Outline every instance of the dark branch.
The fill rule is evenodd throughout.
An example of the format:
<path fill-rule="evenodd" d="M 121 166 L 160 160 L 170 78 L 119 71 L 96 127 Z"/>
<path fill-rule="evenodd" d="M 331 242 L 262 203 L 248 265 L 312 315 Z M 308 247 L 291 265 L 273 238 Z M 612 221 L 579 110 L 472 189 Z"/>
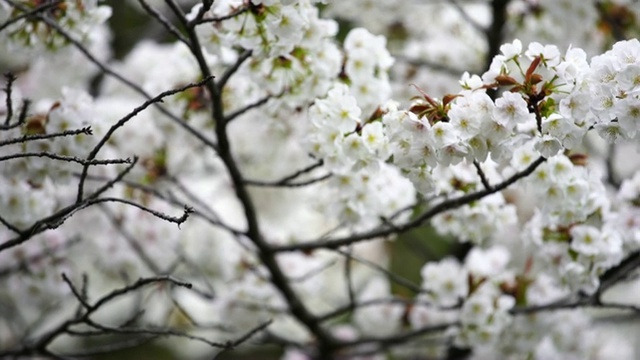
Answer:
<path fill-rule="evenodd" d="M 202 5 L 196 15 L 196 17 L 186 24 L 188 28 L 192 28 L 196 26 L 203 18 L 207 11 L 209 11 L 212 6 L 214 2 L 214 0 L 202 0 Z"/>
<path fill-rule="evenodd" d="M 109 198 L 99 198 L 91 199 L 86 202 L 87 206 L 102 203 L 114 202 L 123 203 L 135 207 L 153 215 L 158 218 L 172 223 L 176 223 L 178 226 L 185 222 L 193 211 L 194 210 L 187 206 L 184 207 L 184 211 L 182 215 L 178 217 L 171 216 L 155 210 L 148 208 L 141 204 L 126 199 L 114 198 Z"/>
<path fill-rule="evenodd" d="M 23 13 L 13 18 L 9 19 L 0 25 L 0 32 L 6 28 L 12 24 L 17 22 L 23 19 L 27 19 L 35 15 L 56 7 L 64 1 L 62 0 L 54 0 L 56 1 L 47 2 L 39 6 L 32 10 L 26 11 L 22 9 Z"/>
<path fill-rule="evenodd" d="M 1 216 L 0 217 L 0 223 L 1 223 L 7 228 L 13 232 L 17 234 L 21 234 L 22 233 L 20 229 L 15 226 Z"/>
<path fill-rule="evenodd" d="M 247 50 L 240 54 L 235 63 L 230 67 L 226 70 L 216 83 L 216 87 L 220 93 L 233 74 L 235 74 L 244 62 L 251 57 L 252 51 Z"/>
<path fill-rule="evenodd" d="M 428 60 L 411 58 L 400 54 L 394 54 L 393 57 L 399 61 L 408 63 L 408 64 L 419 67 L 424 67 L 436 71 L 441 72 L 457 77 L 461 76 L 464 72 L 464 70 L 452 68 L 447 65 L 434 62 Z"/>
<path fill-rule="evenodd" d="M 121 223 L 113 213 L 105 206 L 101 206 L 101 209 L 109 219 L 116 230 L 126 240 L 128 244 L 136 254 L 141 261 L 152 273 L 157 274 L 161 274 L 162 272 L 160 268 L 151 257 L 147 254 L 143 248 L 135 238 L 127 231 L 123 227 Z"/>
<path fill-rule="evenodd" d="M 616 172 L 614 168 L 614 161 L 616 154 L 616 144 L 612 142 L 609 146 L 607 155 L 605 159 L 606 171 L 606 179 L 607 183 L 614 187 L 614 188 L 619 189 L 621 183 Z"/>
<path fill-rule="evenodd" d="M 188 40 L 180 32 L 169 20 L 164 17 L 164 15 L 159 12 L 151 6 L 150 6 L 146 0 L 137 0 L 143 8 L 148 14 L 159 22 L 166 30 L 177 38 L 181 42 L 188 45 Z"/>
<path fill-rule="evenodd" d="M 472 18 L 469 14 L 457 0 L 449 0 L 449 2 L 458 12 L 464 20 L 465 21 L 472 26 L 478 31 L 482 33 L 486 32 L 486 29 L 480 24 Z"/>
<path fill-rule="evenodd" d="M 475 160 L 474 159 L 473 164 L 477 171 L 478 175 L 480 178 L 482 183 L 486 190 L 487 189 L 491 189 L 491 186 L 487 179 L 485 174 L 477 160 Z"/>
<path fill-rule="evenodd" d="M 84 295 L 79 291 L 77 290 L 71 281 L 64 272 L 63 274 L 62 272 L 62 278 L 64 282 L 68 285 L 74 296 L 82 306 L 84 308 L 87 310 L 91 309 L 91 305 L 87 303 L 86 298 L 86 294 Z"/>
<path fill-rule="evenodd" d="M 267 103 L 270 99 L 274 97 L 273 95 L 268 95 L 264 97 L 253 103 L 247 105 L 231 113 L 225 117 L 225 122 L 229 122 L 241 115 L 252 109 L 257 108 Z"/>
<path fill-rule="evenodd" d="M 93 135 L 91 127 L 85 127 L 85 128 L 74 130 L 68 130 L 61 132 L 49 134 L 35 134 L 25 135 L 18 138 L 8 139 L 0 142 L 0 147 L 9 145 L 14 144 L 27 142 L 37 140 L 49 139 L 53 138 L 70 136 L 81 135 Z"/>
<path fill-rule="evenodd" d="M 22 158 L 43 157 L 48 158 L 54 160 L 77 163 L 83 165 L 88 168 L 88 167 L 98 165 L 127 164 L 131 164 L 133 160 L 126 158 L 128 159 L 106 159 L 102 160 L 90 159 L 83 159 L 76 157 L 59 155 L 54 153 L 44 152 L 26 152 L 24 153 L 19 153 L 2 156 L 0 156 L 0 162 Z"/>
<path fill-rule="evenodd" d="M 428 326 L 400 334 L 384 337 L 379 337 L 361 338 L 353 341 L 343 342 L 339 343 L 339 347 L 343 348 L 346 347 L 350 347 L 372 343 L 380 347 L 385 347 L 405 343 L 415 338 L 426 334 L 443 332 L 450 328 L 459 326 L 460 324 L 456 322 L 447 323 L 436 325 Z"/>
<path fill-rule="evenodd" d="M 30 100 L 26 99 L 23 99 L 23 103 L 21 107 L 20 113 L 17 122 L 13 124 L 8 124 L 0 125 L 0 130 L 8 130 L 13 129 L 19 127 L 25 123 L 29 106 L 30 106 Z"/>
<path fill-rule="evenodd" d="M 531 174 L 541 164 L 547 159 L 540 157 L 524 170 L 515 174 L 503 182 L 489 188 L 469 194 L 463 195 L 452 199 L 446 200 L 432 207 L 427 211 L 413 220 L 404 224 L 393 227 L 388 227 L 367 232 L 351 235 L 343 238 L 321 241 L 316 241 L 302 242 L 298 244 L 286 245 L 276 247 L 272 250 L 276 252 L 297 251 L 309 251 L 322 248 L 327 249 L 335 249 L 342 246 L 376 238 L 381 238 L 395 235 L 420 226 L 433 217 L 443 212 L 448 211 L 481 199 L 487 196 L 505 189 L 519 180 Z"/>
<path fill-rule="evenodd" d="M 322 159 L 304 168 L 282 178 L 278 180 L 270 182 L 254 180 L 250 180 L 246 179 L 243 181 L 248 185 L 254 186 L 275 187 L 279 187 L 296 186 L 291 184 L 292 180 L 294 180 L 305 174 L 309 173 L 316 169 L 324 165 L 324 163 Z M 312 179 L 311 181 L 315 182 L 323 180 L 328 177 L 332 174 L 328 174 L 318 179 Z"/>
<path fill-rule="evenodd" d="M 4 125 L 8 126 L 13 115 L 13 110 L 12 97 L 11 99 L 12 93 L 12 88 L 13 84 L 16 79 L 15 75 L 11 73 L 7 73 L 4 75 L 7 82 L 5 88 L 3 89 L 6 94 L 6 109 L 7 113 Z M 0 31 L 3 29 L 0 27 Z"/>
<path fill-rule="evenodd" d="M 203 18 L 201 17 L 199 21 L 193 23 L 196 25 L 207 23 L 215 23 L 224 21 L 238 16 L 248 11 L 249 7 L 247 6 L 243 6 L 236 10 L 235 11 L 223 16 L 217 17 L 207 18 Z"/>

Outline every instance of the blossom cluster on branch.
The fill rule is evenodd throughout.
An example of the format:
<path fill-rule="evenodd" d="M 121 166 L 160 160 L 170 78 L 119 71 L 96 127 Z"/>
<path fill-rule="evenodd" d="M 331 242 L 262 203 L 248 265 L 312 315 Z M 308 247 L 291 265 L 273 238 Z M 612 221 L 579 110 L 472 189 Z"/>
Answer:
<path fill-rule="evenodd" d="M 275 344 L 282 359 L 633 359 L 639 349 L 594 309 L 638 315 L 640 303 L 620 293 L 635 286 L 640 257 L 640 163 L 636 161 L 640 134 L 640 75 L 640 5 L 632 0 L 580 1 L 522 0 L 402 2 L 361 0 L 340 2 L 300 0 L 133 1 L 120 5 L 140 12 L 164 42 L 142 32 L 128 54 L 116 59 L 109 44 L 115 31 L 108 24 L 113 9 L 94 0 L 0 0 L 0 68 L 5 73 L 0 104 L 0 289 L 0 357 L 82 358 L 158 342 L 182 358 L 211 358 L 230 351 L 260 352 Z M 440 237 L 419 239 L 423 246 L 449 244 L 445 256 L 425 255 L 411 281 L 390 264 L 394 251 L 429 225 Z"/>

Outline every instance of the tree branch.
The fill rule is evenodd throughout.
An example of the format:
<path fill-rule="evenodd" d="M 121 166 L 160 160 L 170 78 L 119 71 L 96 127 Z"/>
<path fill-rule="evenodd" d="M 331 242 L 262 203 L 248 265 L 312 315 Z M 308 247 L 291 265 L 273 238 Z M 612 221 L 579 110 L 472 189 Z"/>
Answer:
<path fill-rule="evenodd" d="M 427 211 L 419 216 L 415 219 L 404 224 L 389 228 L 378 229 L 331 240 L 302 242 L 298 244 L 284 245 L 274 247 L 273 251 L 277 252 L 298 251 L 309 251 L 322 248 L 327 249 L 335 249 L 347 245 L 367 240 L 395 235 L 420 226 L 433 217 L 443 212 L 448 211 L 481 199 L 487 196 L 505 189 L 519 180 L 531 174 L 541 164 L 547 159 L 540 157 L 524 170 L 515 174 L 503 182 L 489 188 L 473 193 L 460 196 L 452 199 L 446 200 L 432 207 Z"/>

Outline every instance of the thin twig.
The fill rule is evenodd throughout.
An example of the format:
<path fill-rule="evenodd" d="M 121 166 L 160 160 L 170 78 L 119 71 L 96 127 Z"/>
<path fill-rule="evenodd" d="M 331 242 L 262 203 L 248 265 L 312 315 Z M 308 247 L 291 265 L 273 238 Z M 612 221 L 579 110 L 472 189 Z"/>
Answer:
<path fill-rule="evenodd" d="M 88 310 L 91 309 L 91 305 L 86 301 L 86 296 L 83 296 L 82 293 L 77 290 L 71 281 L 64 272 L 61 274 L 63 281 L 67 284 L 75 298 L 82 306 L 83 307 Z"/>
<path fill-rule="evenodd" d="M 105 159 L 101 160 L 91 159 L 83 159 L 76 157 L 59 155 L 54 153 L 44 152 L 26 152 L 24 153 L 18 153 L 2 156 L 0 156 L 0 162 L 5 161 L 23 158 L 43 157 L 48 158 L 54 160 L 77 163 L 86 166 L 86 167 L 98 165 L 129 164 L 131 164 L 132 160 L 128 158 L 126 159 Z"/>
<path fill-rule="evenodd" d="M 6 109 L 7 113 L 4 125 L 8 126 L 13 115 L 12 93 L 13 84 L 16 79 L 15 75 L 9 72 L 5 73 L 6 85 L 4 89 L 3 89 L 6 94 Z M 3 29 L 0 27 L 0 31 Z"/>
<path fill-rule="evenodd" d="M 484 172 L 481 167 L 481 166 L 477 160 L 473 160 L 473 164 L 476 169 L 478 174 L 485 189 L 491 189 L 491 186 Z"/>
<path fill-rule="evenodd" d="M 71 130 L 67 130 L 62 132 L 47 134 L 31 134 L 25 135 L 21 137 L 0 141 L 0 147 L 9 145 L 14 144 L 27 142 L 37 140 L 49 139 L 53 138 L 70 136 L 81 135 L 93 135 L 92 130 L 90 126 L 81 129 Z"/>
<path fill-rule="evenodd" d="M 608 148 L 608 152 L 605 159 L 606 171 L 606 182 L 615 188 L 619 190 L 621 183 L 618 176 L 616 173 L 614 166 L 614 160 L 616 156 L 616 143 L 611 143 Z"/>
<path fill-rule="evenodd" d="M 99 198 L 91 199 L 86 202 L 86 206 L 94 205 L 99 203 L 103 203 L 114 202 L 126 204 L 144 211 L 151 214 L 156 217 L 160 219 L 164 220 L 168 222 L 175 223 L 179 226 L 187 220 L 189 216 L 193 211 L 191 208 L 185 205 L 183 214 L 178 217 L 171 216 L 155 210 L 149 208 L 143 205 L 130 200 L 118 198 L 105 197 L 107 198 Z"/>
<path fill-rule="evenodd" d="M 149 336 L 138 337 L 118 342 L 114 342 L 101 346 L 92 347 L 85 351 L 72 353 L 64 353 L 62 356 L 66 358 L 87 358 L 85 357 L 93 358 L 100 355 L 109 354 L 125 350 L 133 349 L 146 344 L 159 338 L 158 334 L 157 335 Z"/>
<path fill-rule="evenodd" d="M 181 42 L 188 45 L 188 41 L 172 23 L 164 17 L 164 15 L 159 12 L 155 9 L 145 0 L 137 0 L 143 8 L 149 15 L 155 19 L 169 32 L 173 35 Z"/>
<path fill-rule="evenodd" d="M 219 216 L 203 201 L 181 184 L 175 178 L 168 176 L 169 180 L 180 189 L 181 192 L 191 201 L 204 208 L 203 210 L 194 208 L 192 215 L 200 218 L 206 221 L 213 226 L 219 227 L 235 235 L 244 235 L 243 231 L 232 227 L 229 225 L 221 221 Z M 180 208 L 184 207 L 184 202 L 179 201 L 173 194 L 164 194 L 158 190 L 150 186 L 125 179 L 123 179 L 119 182 L 133 189 L 142 191 L 164 201 L 169 204 Z M 108 180 L 108 178 L 104 176 L 92 175 L 87 175 L 86 180 L 93 181 L 101 181 Z M 74 176 L 78 177 L 82 174 L 75 173 Z"/>
<path fill-rule="evenodd" d="M 214 0 L 202 0 L 202 5 L 199 10 L 194 19 L 193 19 L 187 23 L 187 27 L 191 29 L 195 27 L 203 18 L 206 13 L 210 10 L 214 2 Z"/>
<path fill-rule="evenodd" d="M 350 347 L 373 343 L 380 347 L 401 344 L 409 341 L 415 338 L 426 334 L 442 332 L 452 327 L 456 327 L 460 325 L 458 322 L 453 322 L 447 323 L 427 326 L 403 333 L 385 337 L 364 337 L 356 340 L 343 342 L 339 343 L 339 347 Z"/>
<path fill-rule="evenodd" d="M 57 0 L 45 3 L 39 6 L 34 9 L 29 11 L 25 11 L 20 15 L 13 18 L 9 19 L 0 25 L 0 32 L 12 24 L 21 20 L 26 19 L 35 15 L 36 14 L 43 12 L 56 7 L 64 1 L 62 0 Z"/>
<path fill-rule="evenodd" d="M 27 257 L 19 259 L 19 264 L 7 266 L 0 269 L 0 278 L 14 273 L 19 271 L 28 269 L 29 263 L 37 263 L 49 257 L 53 257 L 59 253 L 67 250 L 74 245 L 80 242 L 81 238 L 79 237 L 74 237 L 60 245 L 53 248 L 46 248 L 34 254 L 32 254 Z"/>
<path fill-rule="evenodd" d="M 481 33 L 485 33 L 486 32 L 486 28 L 485 28 L 471 17 L 469 14 L 457 0 L 449 0 L 449 2 L 458 12 L 466 23 L 470 24 L 474 28 Z"/>
<path fill-rule="evenodd" d="M 378 271 L 384 274 L 392 281 L 408 289 L 417 294 L 427 292 L 419 286 L 415 284 L 411 281 L 401 276 L 390 271 L 384 267 L 371 261 L 348 252 L 338 249 L 334 249 L 332 250 L 344 256 L 349 260 L 353 260 L 357 261 L 362 264 Z"/>
<path fill-rule="evenodd" d="M 453 76 L 458 77 L 464 73 L 464 70 L 452 68 L 447 65 L 438 63 L 431 61 L 423 59 L 418 59 L 412 58 L 399 54 L 393 54 L 393 57 L 399 61 L 407 63 L 414 66 L 421 67 L 425 67 L 434 71 L 443 72 Z"/>
<path fill-rule="evenodd" d="M 85 200 L 95 198 L 101 195 L 111 188 L 116 184 L 121 182 L 126 175 L 134 168 L 137 163 L 139 159 L 137 156 L 134 156 L 133 160 L 127 167 L 120 171 L 118 175 L 112 179 L 108 181 L 99 188 L 92 193 L 91 195 L 87 196 Z"/>
<path fill-rule="evenodd" d="M 220 221 L 220 217 L 212 207 L 204 201 L 203 201 L 201 197 L 195 194 L 176 177 L 170 174 L 167 174 L 168 181 L 178 188 L 179 191 L 191 202 L 195 203 L 206 211 L 212 218 L 216 222 Z"/>
<path fill-rule="evenodd" d="M 93 312 L 105 304 L 123 295 L 134 291 L 140 288 L 153 284 L 167 282 L 176 286 L 188 289 L 192 289 L 192 284 L 190 283 L 179 280 L 169 275 L 160 275 L 152 277 L 138 279 L 134 284 L 118 289 L 114 290 L 100 298 L 99 300 L 90 307 L 92 313 Z"/>
<path fill-rule="evenodd" d="M 334 175 L 329 173 L 322 176 L 304 181 L 298 182 L 289 182 L 283 183 L 280 181 L 273 182 L 269 182 L 253 180 L 245 180 L 246 185 L 261 187 L 283 187 L 288 188 L 303 187 L 311 185 L 328 179 Z"/>
<path fill-rule="evenodd" d="M 215 342 L 200 336 L 190 334 L 179 330 L 162 328 L 144 327 L 137 328 L 129 327 L 122 328 L 118 327 L 113 327 L 99 324 L 89 319 L 83 321 L 88 325 L 100 331 L 97 332 L 75 332 L 74 335 L 86 335 L 84 336 L 111 334 L 134 335 L 146 335 L 166 337 L 175 337 L 184 338 L 195 341 L 201 342 L 215 348 L 226 348 L 230 345 L 226 343 Z"/>
<path fill-rule="evenodd" d="M 483 67 L 484 70 L 488 70 L 495 56 L 499 54 L 500 50 L 499 49 L 503 42 L 505 25 L 507 24 L 507 6 L 511 0 L 493 0 L 489 3 L 491 4 L 492 20 L 491 24 L 485 31 L 485 36 L 488 46 L 488 50 L 485 57 L 485 63 Z"/>
<path fill-rule="evenodd" d="M 332 260 L 317 268 L 309 270 L 309 271 L 299 276 L 294 277 L 290 277 L 291 282 L 293 283 L 306 281 L 320 274 L 326 270 L 330 268 L 337 263 L 337 260 Z"/>
<path fill-rule="evenodd" d="M 227 341 L 228 348 L 232 349 L 240 345 L 248 340 L 256 334 L 264 330 L 270 325 L 272 324 L 273 320 L 268 320 L 254 328 L 235 340 L 228 342 Z"/>
<path fill-rule="evenodd" d="M 323 160 L 321 159 L 306 167 L 297 171 L 278 180 L 270 182 L 261 181 L 255 180 L 251 180 L 245 179 L 244 181 L 247 185 L 272 187 L 287 186 L 291 181 L 320 167 L 324 164 Z"/>
<path fill-rule="evenodd" d="M 13 129 L 21 126 L 25 123 L 27 115 L 28 109 L 31 103 L 29 99 L 23 99 L 23 101 L 19 115 L 18 120 L 18 121 L 12 124 L 0 125 L 0 131 Z"/>
<path fill-rule="evenodd" d="M 640 267 L 640 250 L 636 250 L 628 255 L 617 265 L 607 270 L 600 278 L 600 284 L 594 295 L 599 300 L 601 295 L 607 290 L 626 277 L 626 276 Z"/>
<path fill-rule="evenodd" d="M 251 57 L 253 51 L 247 50 L 240 54 L 235 63 L 226 70 L 220 78 L 216 81 L 216 86 L 219 92 L 227 83 L 233 74 L 235 74 L 244 62 Z"/>
<path fill-rule="evenodd" d="M 355 303 L 349 303 L 319 316 L 318 317 L 319 321 L 324 322 L 352 311 L 357 308 L 358 309 L 385 304 L 393 304 L 391 303 L 406 305 L 417 305 L 434 306 L 430 302 L 413 299 L 409 299 L 397 297 L 386 297 L 382 298 L 376 298 L 362 301 Z"/>
<path fill-rule="evenodd" d="M 342 252 L 345 256 L 344 269 L 344 274 L 347 291 L 349 300 L 349 304 L 355 305 L 356 300 L 355 297 L 355 291 L 353 287 L 352 274 L 351 276 L 352 270 L 352 256 L 353 248 L 352 246 L 348 246 L 346 251 Z"/>
<path fill-rule="evenodd" d="M 267 103 L 270 99 L 274 98 L 274 96 L 272 95 L 268 95 L 264 97 L 253 103 L 247 105 L 239 109 L 232 112 L 225 117 L 225 122 L 229 122 L 241 115 L 252 109 L 257 108 Z"/>
<path fill-rule="evenodd" d="M 201 18 L 199 21 L 195 22 L 196 25 L 208 23 L 215 23 L 220 22 L 231 19 L 240 15 L 248 11 L 250 7 L 246 6 L 243 6 L 238 9 L 226 15 L 217 17 L 207 18 Z"/>
<path fill-rule="evenodd" d="M 124 229 L 121 223 L 114 214 L 109 208 L 105 206 L 100 206 L 102 212 L 107 216 L 118 233 L 123 236 L 125 240 L 145 266 L 154 274 L 161 274 L 162 272 L 160 268 L 150 256 L 146 252 L 144 249 L 129 232 Z"/>
<path fill-rule="evenodd" d="M 0 223 L 13 232 L 17 234 L 21 234 L 22 232 L 19 228 L 9 222 L 8 220 L 4 219 L 4 217 L 0 216 Z"/>
<path fill-rule="evenodd" d="M 169 7 L 176 16 L 181 23 L 185 26 L 188 24 L 186 20 L 186 15 L 183 11 L 180 5 L 174 0 L 164 0 L 164 1 Z"/>

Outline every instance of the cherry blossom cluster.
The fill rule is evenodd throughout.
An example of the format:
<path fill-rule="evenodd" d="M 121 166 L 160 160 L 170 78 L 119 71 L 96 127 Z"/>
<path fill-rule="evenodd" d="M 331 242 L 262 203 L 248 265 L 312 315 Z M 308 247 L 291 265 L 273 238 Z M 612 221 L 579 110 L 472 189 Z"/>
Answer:
<path fill-rule="evenodd" d="M 210 19 L 211 23 L 199 27 L 199 35 L 204 39 L 208 39 L 207 43 L 215 53 L 222 49 L 238 46 L 269 57 L 285 56 L 291 53 L 297 45 L 301 44 L 306 32 L 313 32 L 319 30 L 312 25 L 314 15 L 317 11 L 313 4 L 320 1 L 290 1 L 282 3 L 274 1 L 266 1 L 246 2 L 241 0 L 217 1 L 204 16 L 204 20 Z M 245 12 L 237 16 L 232 16 L 228 21 L 216 21 L 216 18 L 228 16 L 237 12 Z M 201 5 L 196 5 L 189 16 L 193 19 L 200 10 Z"/>
<path fill-rule="evenodd" d="M 537 255 L 528 259 L 532 264 L 552 270 L 539 273 L 550 276 L 571 289 L 592 293 L 599 288 L 599 277 L 622 260 L 625 254 L 621 233 L 609 222 L 615 218 L 599 173 L 586 166 L 586 155 L 577 151 L 585 135 L 593 128 L 607 140 L 615 140 L 619 123 L 625 122 L 627 129 L 622 137 L 629 139 L 635 136 L 637 121 L 626 112 L 604 112 L 605 108 L 638 106 L 632 72 L 636 58 L 637 41 L 619 42 L 610 51 L 587 62 L 587 55 L 583 50 L 571 47 L 563 57 L 557 47 L 532 43 L 525 52 L 521 42 L 517 40 L 502 46 L 487 72 L 480 76 L 466 74 L 461 78 L 462 92 L 437 100 L 424 93 L 404 111 L 392 102 L 380 109 L 382 116 L 368 121 L 360 120 L 361 112 L 345 86 L 331 90 L 327 98 L 316 102 L 310 110 L 311 119 L 317 129 L 311 139 L 316 155 L 348 169 L 367 169 L 376 159 L 384 161 L 390 157 L 423 195 L 432 196 L 464 194 L 481 190 L 501 181 L 541 159 L 546 159 L 524 183 L 540 201 L 534 217 L 525 224 L 523 238 L 528 247 L 536 249 Z M 481 283 L 476 293 L 468 295 L 467 273 L 450 269 L 434 271 L 448 274 L 454 278 L 447 283 L 454 296 L 448 298 L 470 297 L 462 306 L 459 340 L 463 346 L 475 346 L 492 338 L 499 339 L 501 333 L 511 322 L 509 312 L 516 300 L 504 296 L 504 290 Z M 517 223 L 515 208 L 506 203 L 501 194 L 494 194 L 472 204 L 436 216 L 432 222 L 438 231 L 479 243 L 501 241 L 496 235 Z M 487 94 L 486 89 L 504 89 L 495 101 Z M 605 86 L 610 96 L 598 102 Z M 372 140 L 369 146 L 362 146 L 359 137 Z M 601 64 L 606 61 L 610 65 L 608 76 Z M 481 319 L 491 319 L 492 323 L 477 323 Z M 435 280 L 426 285 L 434 287 Z"/>
<path fill-rule="evenodd" d="M 615 354 L 628 354 L 628 348 L 610 349 L 601 342 L 597 345 L 592 342 L 596 332 L 589 329 L 589 318 L 583 310 L 562 310 L 558 312 L 537 314 L 514 314 L 510 312 L 518 305 L 548 304 L 561 298 L 567 294 L 551 277 L 540 274 L 534 280 L 531 273 L 518 274 L 512 266 L 509 249 L 501 246 L 495 246 L 484 250 L 475 247 L 467 256 L 463 264 L 451 258 L 428 264 L 421 271 L 425 294 L 418 297 L 421 302 L 412 307 L 409 316 L 412 328 L 418 329 L 428 326 L 443 325 L 442 333 L 455 336 L 454 341 L 462 346 L 473 347 L 475 356 L 482 358 L 507 358 L 524 354 L 537 358 L 608 356 Z M 445 356 L 446 347 L 436 343 L 431 346 L 417 348 L 420 354 L 426 352 L 435 356 Z"/>
<path fill-rule="evenodd" d="M 51 4 L 45 12 L 52 24 L 30 18 L 29 16 L 25 16 L 9 25 L 0 35 L 0 43 L 6 50 L 20 54 L 26 50 L 31 51 L 34 55 L 56 50 L 69 44 L 69 40 L 54 30 L 55 25 L 64 28 L 77 39 L 83 39 L 98 24 L 105 22 L 111 15 L 111 8 L 107 6 L 99 6 L 97 0 L 88 0 L 90 1 L 62 2 Z M 0 22 L 4 22 L 12 18 L 26 14 L 43 5 L 42 1 L 32 0 L 34 1 L 17 1 L 15 6 L 8 2 L 0 3 Z"/>
<path fill-rule="evenodd" d="M 388 142 L 383 133 L 383 124 L 376 118 L 378 106 L 388 98 L 390 94 L 388 71 L 393 61 L 385 47 L 385 40 L 381 37 L 376 37 L 363 28 L 355 28 L 346 36 L 344 47 L 346 58 L 340 78 L 343 82 L 335 83 L 324 98 L 316 100 L 309 110 L 309 119 L 313 126 L 307 140 L 312 154 L 318 158 L 322 158 L 325 164 L 335 175 L 331 182 L 335 190 L 335 195 L 331 197 L 334 209 L 342 218 L 354 223 L 375 219 L 381 216 L 389 217 L 414 201 L 414 190 L 400 175 L 396 169 L 385 164 L 381 161 L 388 157 Z"/>
<path fill-rule="evenodd" d="M 600 135 L 609 141 L 615 141 L 619 138 L 630 139 L 635 139 L 639 128 L 640 110 L 638 92 L 640 88 L 640 42 L 636 39 L 626 41 L 622 41 L 613 45 L 612 49 L 601 55 L 594 57 L 591 61 L 591 70 L 580 86 L 571 95 L 575 102 L 570 102 L 566 105 L 571 109 L 571 115 L 576 116 L 583 115 L 580 108 L 574 110 L 571 104 L 583 99 L 590 100 L 592 115 L 586 114 L 586 121 L 593 119 L 594 126 Z"/>

